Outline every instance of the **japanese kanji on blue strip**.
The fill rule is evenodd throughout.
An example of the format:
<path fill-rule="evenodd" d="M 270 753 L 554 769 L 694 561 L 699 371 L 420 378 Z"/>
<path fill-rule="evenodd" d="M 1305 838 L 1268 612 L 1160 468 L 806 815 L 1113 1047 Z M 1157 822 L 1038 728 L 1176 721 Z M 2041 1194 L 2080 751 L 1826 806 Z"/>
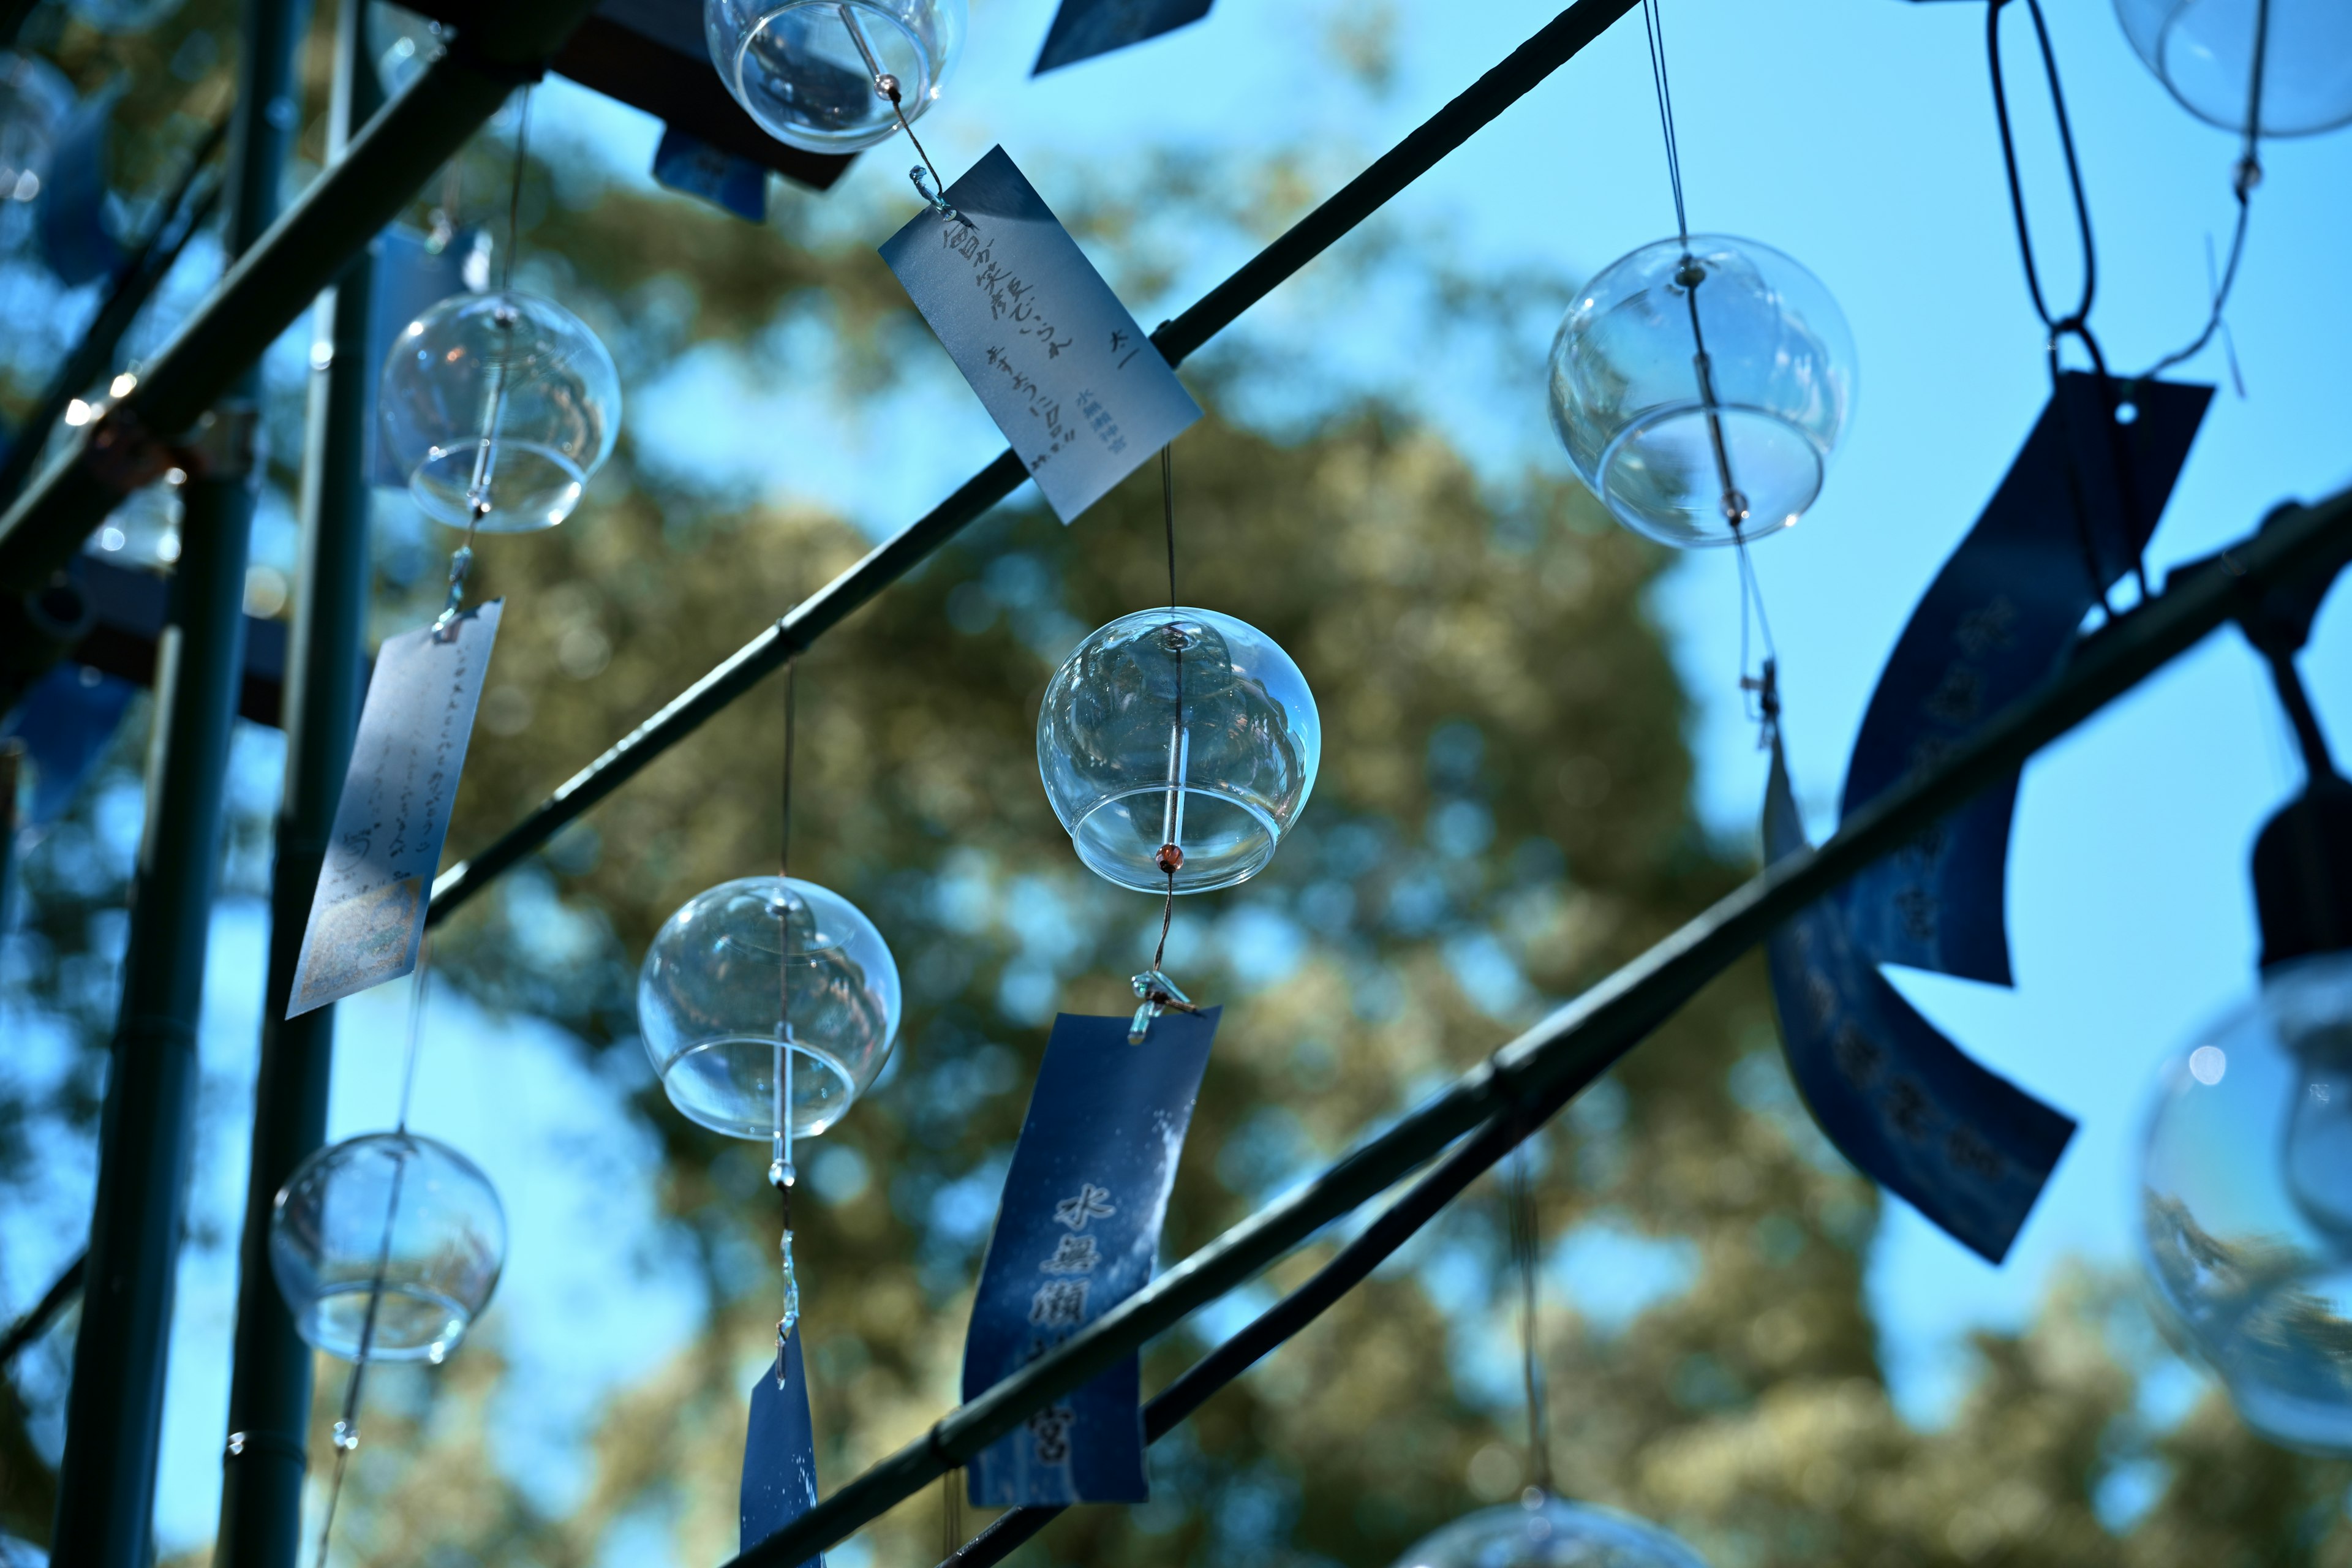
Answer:
<path fill-rule="evenodd" d="M 1171 1012 L 1155 1020 L 1141 1045 L 1129 1045 L 1129 1017 L 1057 1016 L 1006 1182 L 1002 1206 L 978 1287 L 964 1362 L 963 1394 L 967 1401 L 1053 1348 L 1147 1283 L 1152 1275 L 1170 1192 L 1220 1014 L 1213 1008 L 1195 1016 Z M 1139 1501 L 1146 1500 L 1138 1357 L 1130 1357 L 1045 1410 L 969 1462 L 970 1497 L 980 1507 Z"/>
<path fill-rule="evenodd" d="M 1969 1247 L 1996 1264 L 2003 1258 L 2073 1132 L 2074 1121 L 1974 1063 L 1906 1002 L 1846 930 L 1843 900 L 1832 896 L 1786 921 L 1768 942 L 1769 969 L 1790 1072 L 1819 1126 L 1853 1165 Z M 1776 732 L 1763 822 L 1766 858 L 1774 861 L 1807 847 Z"/>
<path fill-rule="evenodd" d="M 1851 757 L 1842 808 L 1847 816 L 1916 770 L 1935 766 L 1984 721 L 2053 672 L 2101 594 L 2128 573 L 2151 536 L 2212 395 L 2210 386 L 2150 382 L 2135 388 L 2132 422 L 2116 425 L 2095 376 L 2069 372 L 1979 520 L 1922 598 L 1883 671 Z M 1846 895 L 1848 935 L 1872 959 L 2001 985 L 2012 982 L 2004 913 L 2006 857 L 2018 782 L 2013 774 L 1853 879 Z"/>

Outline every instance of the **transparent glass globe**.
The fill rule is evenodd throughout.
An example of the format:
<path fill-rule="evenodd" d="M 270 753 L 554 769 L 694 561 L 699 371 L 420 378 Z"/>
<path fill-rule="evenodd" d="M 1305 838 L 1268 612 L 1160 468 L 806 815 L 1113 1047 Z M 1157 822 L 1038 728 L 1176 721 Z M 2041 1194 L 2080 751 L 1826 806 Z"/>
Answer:
<path fill-rule="evenodd" d="M 2242 134 L 2248 124 L 2260 0 L 2116 0 L 2116 13 L 2135 50 L 2184 107 L 2207 122 Z M 2340 0 L 2268 0 L 2268 32 L 2264 43 L 2259 134 L 2294 137 L 2352 123 L 2352 8 Z"/>
<path fill-rule="evenodd" d="M 1313 695 L 1297 665 L 1269 637 L 1234 617 L 1194 607 L 1131 613 L 1095 631 L 1076 648 L 1049 682 L 1041 708 L 1037 736 L 1038 766 L 1050 801 L 1086 866 L 1119 886 L 1160 893 L 1171 885 L 1161 850 L 1171 844 L 1180 851 L 1173 886 L 1181 894 L 1235 886 L 1263 868 L 1309 797 L 1319 758 L 1319 723 Z"/>
<path fill-rule="evenodd" d="M 1394 1568 L 1706 1568 L 1703 1559 L 1679 1539 L 1647 1522 L 1611 1510 L 1570 1501 L 1531 1490 L 1526 1500 L 1480 1510 L 1446 1525 L 1419 1542 L 1397 1560 Z"/>
<path fill-rule="evenodd" d="M 2140 1169 L 2143 1267 L 2172 1324 L 2222 1378 L 2247 1425 L 2274 1442 L 2318 1452 L 2352 1456 L 2352 953 L 2332 953 L 2273 966 L 2255 999 L 2208 1030 L 2161 1070 Z"/>
<path fill-rule="evenodd" d="M 878 144 L 898 130 L 898 111 L 911 123 L 936 100 L 962 40 L 967 0 L 704 0 L 705 34 L 711 57 L 726 87 L 761 127 L 787 144 L 818 153 L 843 153 Z M 898 90 L 898 109 L 895 111 L 887 88 Z"/>
<path fill-rule="evenodd" d="M 1579 475 L 1622 523 L 1676 548 L 1730 543 L 1792 525 L 1820 492 L 1826 464 L 1850 420 L 1856 386 L 1855 353 L 1845 321 L 1824 287 L 1790 257 L 1751 240 L 1698 235 L 1647 245 L 1615 262 L 1585 285 L 1559 327 L 1549 359 L 1549 410 L 1554 427 Z M 1702 344 L 1715 407 L 1710 415 L 1698 357 Z"/>
<path fill-rule="evenodd" d="M 445 523 L 464 528 L 478 503 L 487 507 L 478 525 L 485 532 L 527 532 L 560 524 L 577 505 L 586 481 L 609 456 L 616 437 L 622 406 L 617 371 L 605 347 L 575 316 L 550 300 L 516 291 L 455 295 L 428 309 L 396 337 L 383 369 L 379 394 L 381 437 L 422 510 Z"/>
<path fill-rule="evenodd" d="M 0 52 L 0 213 L 10 216 L 10 237 L 20 237 L 26 214 L 39 194 L 56 142 L 74 101 L 73 89 L 60 71 L 44 58 L 27 54 Z"/>
<path fill-rule="evenodd" d="M 656 935 L 641 969 L 638 989 L 639 1023 L 646 1050 L 673 1105 L 691 1121 L 729 1136 L 768 1140 L 778 1131 L 787 1046 L 791 1053 L 791 1124 L 794 1136 L 814 1136 L 832 1126 L 879 1073 L 895 1038 L 901 1014 L 901 987 L 892 954 L 870 920 L 840 895 L 805 880 L 762 877 L 730 880 L 698 896 L 674 913 Z"/>
<path fill-rule="evenodd" d="M 278 1287 L 304 1342 L 347 1360 L 359 1360 L 371 1293 L 381 1274 L 383 1294 L 367 1342 L 368 1361 L 439 1363 L 454 1350 L 488 1304 L 504 1263 L 507 1236 L 502 1205 L 486 1175 L 465 1156 L 444 1143 L 415 1133 L 383 1132 L 353 1137 L 320 1149 L 300 1164 L 276 1198 L 269 1232 L 270 1258 Z"/>

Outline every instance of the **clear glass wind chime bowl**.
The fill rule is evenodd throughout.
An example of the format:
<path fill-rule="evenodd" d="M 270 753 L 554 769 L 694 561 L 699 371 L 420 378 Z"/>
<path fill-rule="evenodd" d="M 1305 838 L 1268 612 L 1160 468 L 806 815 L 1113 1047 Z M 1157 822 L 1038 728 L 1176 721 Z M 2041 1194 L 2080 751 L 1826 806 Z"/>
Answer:
<path fill-rule="evenodd" d="M 438 1363 L 454 1350 L 488 1304 L 504 1263 L 507 1223 L 497 1194 L 478 1166 L 445 1143 L 407 1131 L 357 1136 L 320 1149 L 299 1167 L 276 1199 L 268 1234 L 272 1269 L 303 1341 L 346 1360 L 361 1360 L 363 1335 L 368 1361 Z M 369 1297 L 380 1285 L 383 1296 L 369 1331 Z"/>
<path fill-rule="evenodd" d="M 1603 269 L 1580 293 L 1558 329 L 1549 360 L 1549 408 L 1554 427 L 1579 475 L 1622 523 L 1676 547 L 1727 544 L 1791 525 L 1819 494 L 1828 459 L 1850 418 L 1855 391 L 1854 352 L 1845 321 L 1825 288 L 1781 252 L 1748 240 L 1696 235 L 1644 246 Z M 1696 357 L 1703 342 L 1715 406 L 1711 416 Z"/>
<path fill-rule="evenodd" d="M 622 404 L 617 372 L 608 351 L 589 329 L 563 307 L 536 296 L 506 291 L 452 296 L 413 321 L 395 341 L 382 374 L 379 435 L 423 510 L 452 527 L 468 526 L 478 497 L 488 504 L 478 525 L 484 532 L 526 532 L 555 526 L 575 509 L 586 481 L 610 455 L 617 436 Z"/>
<path fill-rule="evenodd" d="M 2263 0 L 2115 0 L 2118 17 L 2136 52 L 2186 109 L 2209 123 L 2242 133 L 2248 128 L 2258 22 Z M 2352 6 L 2342 0 L 2269 0 L 2258 134 L 2273 137 L 2312 134 L 2352 122 Z"/>
<path fill-rule="evenodd" d="M 1706 1568 L 1703 1559 L 1677 1538 L 1639 1519 L 1609 1510 L 1536 1493 L 1529 1500 L 1486 1509 L 1451 1522 L 1422 1540 L 1398 1559 L 1393 1568 Z"/>
<path fill-rule="evenodd" d="M 1312 694 L 1297 665 L 1269 637 L 1233 616 L 1183 606 L 1131 613 L 1086 637 L 1053 677 L 1041 707 L 1036 745 L 1040 772 L 1051 803 L 1084 864 L 1117 885 L 1158 893 L 1171 886 L 1160 852 L 1171 843 L 1181 852 L 1172 883 L 1177 892 L 1199 892 L 1236 885 L 1263 868 L 1308 799 L 1319 759 L 1319 723 Z"/>
<path fill-rule="evenodd" d="M 844 153 L 876 145 L 898 131 L 900 112 L 911 123 L 935 100 L 961 42 L 967 12 L 961 0 L 704 0 L 705 32 L 711 58 L 729 90 L 761 126 L 788 145 L 820 153 Z M 878 82 L 885 77 L 899 89 L 897 107 Z"/>
<path fill-rule="evenodd" d="M 2293 1447 L 2352 1455 L 2352 953 L 2336 953 L 2281 963 L 2266 973 L 2257 997 L 2201 1035 L 2162 1070 L 2139 1167 L 2143 1264 L 2168 1320 L 2226 1383 L 2242 1416 L 2260 1434 Z"/>
<path fill-rule="evenodd" d="M 677 910 L 658 932 L 640 970 L 638 1019 L 647 1052 L 674 1107 L 696 1123 L 732 1137 L 766 1140 L 777 1134 L 784 1043 L 792 1053 L 790 1129 L 794 1138 L 822 1134 L 871 1084 L 887 1058 L 900 1020 L 901 991 L 895 962 L 878 931 L 856 907 L 824 888 L 796 879 L 761 877 L 732 880 L 702 893 Z"/>

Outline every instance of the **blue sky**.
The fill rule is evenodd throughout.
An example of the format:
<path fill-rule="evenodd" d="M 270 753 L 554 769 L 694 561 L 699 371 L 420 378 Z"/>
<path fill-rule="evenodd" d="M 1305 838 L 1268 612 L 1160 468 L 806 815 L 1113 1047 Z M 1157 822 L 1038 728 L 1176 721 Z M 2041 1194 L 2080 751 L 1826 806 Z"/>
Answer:
<path fill-rule="evenodd" d="M 1916 598 L 1993 487 L 2047 395 L 2038 333 L 2021 280 L 1985 85 L 1980 5 L 1874 0 L 1664 0 L 1693 225 L 1768 241 L 1811 268 L 1843 305 L 1862 356 L 1858 416 L 1814 511 L 1755 553 L 1780 644 L 1792 768 L 1816 837 L 1831 829 L 1846 753 L 1880 664 Z M 1896 983 L 1968 1050 L 2082 1120 L 2082 1129 L 2005 1268 L 1989 1268 L 1892 1201 L 1872 1258 L 1872 1296 L 1906 1410 L 1931 1420 L 1952 1391 L 1955 1346 L 1969 1327 L 2021 1322 L 2063 1258 L 2125 1258 L 2131 1152 L 2152 1068 L 2194 1026 L 2250 989 L 2253 936 L 2242 862 L 2253 831 L 2300 776 L 2255 661 L 2225 635 L 2055 748 L 2027 773 L 2011 858 L 2012 992 L 1904 973 Z M 1335 186 L 1541 25 L 1541 5 L 1401 6 L 1391 82 L 1381 92 L 1332 68 L 1322 38 L 1335 17 L 1378 15 L 1367 5 L 1222 3 L 1205 23 L 1129 53 L 1027 80 L 1052 0 L 978 0 L 967 55 L 922 133 L 949 178 L 1000 141 L 1050 201 L 1077 182 L 1138 195 L 1147 145 L 1249 155 L 1293 148 L 1321 191 Z M 516 1254 L 494 1316 L 519 1371 L 513 1433 L 562 1449 L 568 1415 L 688 1329 L 700 1304 L 673 1298 L 646 1266 L 650 1215 L 571 1215 L 562 1168 L 583 1135 L 650 1160 L 566 1046 L 532 1023 L 487 1019 L 444 994 L 425 1068 L 482 1090 L 427 1097 L 419 1122 L 482 1157 L 510 1204 Z M 2352 295 L 2332 282 L 2352 242 L 2352 135 L 2271 146 L 2231 324 L 2249 395 L 2218 397 L 2152 551 L 2159 568 L 2247 531 L 2272 503 L 2352 483 L 2352 391 L 2338 365 L 2352 340 Z M 1465 270 L 1500 275 L 1530 264 L 1582 275 L 1673 227 L 1639 22 L 1628 19 L 1397 202 L 1385 222 L 1439 245 Z M 2136 369 L 2191 334 L 2201 314 L 2207 236 L 2226 242 L 2233 142 L 2179 110 L 2133 56 L 2105 5 L 2051 7 L 2101 247 L 2098 329 L 2114 362 Z M 1531 467 L 1565 473 L 1544 419 L 1541 393 L 1330 296 L 1310 271 L 1239 329 L 1263 343 L 1301 345 L 1369 383 L 1396 384 L 1499 484 Z M 941 358 L 864 419 L 827 422 L 745 483 L 833 505 L 877 532 L 903 524 L 994 454 L 1002 441 Z M 1764 768 L 1734 696 L 1738 605 L 1729 559 L 1702 554 L 1670 576 L 1655 605 L 1702 708 L 1693 729 L 1702 814 L 1726 837 L 1750 843 Z M 684 462 L 724 462 L 745 429 L 805 416 L 829 401 L 765 373 L 776 363 L 822 363 L 822 332 L 803 325 L 744 354 L 707 353 L 632 396 L 633 428 Z M 174 1362 L 162 1520 L 167 1546 L 200 1542 L 213 1529 L 234 1256 L 191 1254 Z M 205 1041 L 207 1071 L 230 1083 L 250 1077 L 261 911 L 232 904 L 217 921 Z M 385 1121 L 404 999 L 397 985 L 344 1005 L 332 1129 L 340 1136 Z M 541 100 L 546 142 L 642 181 L 658 127 L 559 83 Z M 913 208 L 900 145 L 863 157 L 826 204 L 845 230 L 877 243 Z M 2352 738 L 2352 622 L 2338 595 L 2304 663 L 2326 721 Z M 1181 241 L 1168 298 L 1129 300 L 1145 322 L 1173 313 L 1242 257 L 1244 240 Z M 243 1186 L 241 1132 L 206 1159 L 198 1210 L 233 1215 Z M 466 1121 L 466 1106 L 530 1102 L 539 1122 L 495 1130 Z M 2037 198 L 2055 195 L 2044 126 L 2022 114 Z M 2046 261 L 2067 293 L 2063 207 L 2042 202 Z M 265 780 L 275 758 L 255 741 L 240 766 Z M 1539 355 L 1552 323 L 1538 321 L 1520 349 Z M 562 1321 L 564 1344 L 535 1343 L 533 1327 Z M 11 1299 L 38 1287 L 15 1259 Z M 2226 379 L 2217 353 L 2188 374 Z M 561 1243 L 593 1230 L 605 1251 Z"/>

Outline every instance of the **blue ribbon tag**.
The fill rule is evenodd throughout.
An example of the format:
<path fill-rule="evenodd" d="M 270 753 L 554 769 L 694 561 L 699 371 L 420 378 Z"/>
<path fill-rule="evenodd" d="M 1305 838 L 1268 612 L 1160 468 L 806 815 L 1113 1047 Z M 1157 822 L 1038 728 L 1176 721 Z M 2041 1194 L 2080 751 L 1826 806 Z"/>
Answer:
<path fill-rule="evenodd" d="M 1197 21 L 1208 14 L 1213 0 L 1063 0 L 1032 72 L 1033 76 L 1130 46 Z"/>
<path fill-rule="evenodd" d="M 105 165 L 111 110 L 118 94 L 102 90 L 73 107 L 61 128 L 42 178 L 37 220 L 40 248 L 47 266 L 66 284 L 77 286 L 116 273 L 125 256 L 106 221 L 107 186 Z"/>
<path fill-rule="evenodd" d="M 291 1018 L 413 970 L 474 721 L 499 621 L 502 601 L 492 600 L 458 616 L 445 633 L 433 626 L 384 639 L 374 662 L 328 847 L 302 941 L 288 1016 Z"/>
<path fill-rule="evenodd" d="M 764 223 L 767 211 L 767 170 L 763 165 L 732 155 L 673 127 L 666 126 L 656 153 L 652 172 L 657 184 L 703 199 L 754 224 Z"/>
<path fill-rule="evenodd" d="M 71 663 L 61 663 L 37 679 L 0 727 L 0 736 L 22 739 L 33 773 L 30 801 L 18 821 L 24 826 L 39 826 L 55 820 L 70 804 L 87 774 L 111 742 L 137 688 L 129 681 Z"/>
<path fill-rule="evenodd" d="M 808 1511 L 818 1500 L 812 1421 L 799 1333 L 796 1328 L 785 1342 L 785 1384 L 779 1389 L 772 1364 L 764 1365 L 751 1393 L 740 1489 L 739 1552 L 747 1552 Z M 824 1568 L 822 1554 L 806 1560 L 800 1568 Z"/>
<path fill-rule="evenodd" d="M 1118 298 L 1001 147 L 996 147 L 945 191 L 946 210 L 927 207 L 878 249 L 1063 522 L 1071 521 L 1201 416 L 1201 410 Z"/>
<path fill-rule="evenodd" d="M 2095 376 L 2068 372 L 1984 511 L 1926 593 L 1882 673 L 1851 758 L 1841 813 L 1848 816 L 1916 769 L 1936 765 L 1988 719 L 2052 673 L 2103 589 L 2121 579 L 2142 552 L 2171 492 L 2213 391 L 2208 386 L 2155 382 L 2136 388 L 2136 420 L 2115 426 Z M 1844 897 L 1848 935 L 1872 959 L 2000 985 L 2012 983 L 2004 913 L 2005 866 L 2018 779 L 2014 773 L 1853 879 Z M 2134 482 L 2128 500 L 2119 491 L 2114 434 Z"/>
<path fill-rule="evenodd" d="M 1848 931 L 1843 900 L 1832 896 L 1787 921 L 1768 942 L 1769 968 L 1787 1060 L 1804 1099 L 1824 1133 L 1857 1168 L 1988 1260 L 2000 1262 L 2071 1136 L 2074 1121 L 1971 1061 L 1902 998 Z M 1775 861 L 1807 846 L 1776 731 L 1763 821 L 1766 858 Z"/>
<path fill-rule="evenodd" d="M 373 485 L 405 489 L 408 480 L 383 451 L 373 411 L 377 387 L 395 342 L 409 324 L 442 300 L 473 288 L 467 275 L 468 260 L 478 252 L 475 233 L 457 234 L 438 252 L 433 249 L 425 237 L 397 226 L 385 228 L 375 242 L 369 322 L 368 417 L 364 421 L 369 451 L 366 469 Z"/>
<path fill-rule="evenodd" d="M 1055 1347 L 1147 1283 L 1156 1266 L 1159 1240 L 1177 1165 L 1221 1011 L 1213 1007 L 1199 1014 L 1171 1012 L 1153 1021 L 1142 1044 L 1129 1045 L 1129 1018 L 1062 1015 L 1056 1019 L 1005 1184 L 1000 1215 L 984 1263 L 967 1341 L 962 1387 L 967 1402 Z M 968 1465 L 970 1498 L 977 1507 L 1145 1501 L 1139 1358 L 1131 1355 L 978 1455 Z"/>

